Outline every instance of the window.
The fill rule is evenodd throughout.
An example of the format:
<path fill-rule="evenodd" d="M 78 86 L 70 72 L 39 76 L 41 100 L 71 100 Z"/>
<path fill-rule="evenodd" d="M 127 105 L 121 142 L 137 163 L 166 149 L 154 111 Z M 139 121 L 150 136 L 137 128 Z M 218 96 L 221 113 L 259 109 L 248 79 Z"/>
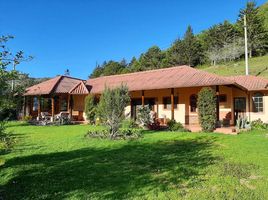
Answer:
<path fill-rule="evenodd" d="M 68 106 L 67 97 L 63 97 L 61 100 L 60 111 L 68 111 L 68 107 L 67 109 Z"/>
<path fill-rule="evenodd" d="M 252 96 L 253 102 L 253 108 L 254 112 L 263 112 L 263 94 L 261 93 L 255 93 L 253 97 Z"/>
<path fill-rule="evenodd" d="M 33 99 L 33 111 L 37 111 L 38 109 L 38 99 L 39 98 L 35 97 Z"/>
<path fill-rule="evenodd" d="M 192 112 L 196 112 L 197 108 L 197 95 L 194 94 L 190 96 L 190 111 Z"/>
<path fill-rule="evenodd" d="M 226 102 L 227 102 L 227 96 L 225 94 L 221 94 L 220 96 L 219 94 L 219 102 L 223 103 Z"/>
<path fill-rule="evenodd" d="M 164 110 L 165 109 L 171 109 L 171 97 L 163 97 Z M 174 96 L 174 109 L 177 109 L 178 100 L 178 96 Z"/>

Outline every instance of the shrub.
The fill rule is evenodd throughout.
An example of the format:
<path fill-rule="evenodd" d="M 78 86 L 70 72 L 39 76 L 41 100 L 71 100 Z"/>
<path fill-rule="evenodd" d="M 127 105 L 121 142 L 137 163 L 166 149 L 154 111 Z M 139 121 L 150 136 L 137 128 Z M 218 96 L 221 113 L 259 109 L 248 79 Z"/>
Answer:
<path fill-rule="evenodd" d="M 138 107 L 137 120 L 140 126 L 144 127 L 148 127 L 152 122 L 153 124 L 152 118 L 151 120 L 151 115 L 150 113 L 151 111 L 148 105 L 144 106 L 141 106 L 139 109 Z"/>
<path fill-rule="evenodd" d="M 268 124 L 263 122 L 261 119 L 257 119 L 259 120 L 255 120 L 251 122 L 251 128 L 254 129 L 263 130 L 268 129 Z"/>
<path fill-rule="evenodd" d="M 202 88 L 198 95 L 197 107 L 198 107 L 199 122 L 201 126 L 203 131 L 207 132 L 211 132 L 214 130 L 216 122 L 216 96 L 215 91 L 210 88 L 206 87 L 204 88 Z"/>
<path fill-rule="evenodd" d="M 128 90 L 127 86 L 123 85 L 121 85 L 121 86 L 114 89 L 111 89 L 106 87 L 100 98 L 100 101 L 98 105 L 98 114 L 103 122 L 109 127 L 110 138 L 112 139 L 115 138 L 118 133 L 119 128 L 122 121 L 124 117 L 124 111 L 130 100 L 130 98 L 128 94 Z"/>
<path fill-rule="evenodd" d="M 86 96 L 85 101 L 85 111 L 86 117 L 88 121 L 90 124 L 95 123 L 96 111 L 97 111 L 96 107 L 97 105 L 96 100 L 94 96 L 90 94 L 91 95 Z"/>
<path fill-rule="evenodd" d="M 189 130 L 184 128 L 184 127 L 180 122 L 176 122 L 176 120 L 171 120 L 167 122 L 168 130 L 171 131 L 187 132 L 189 132 Z"/>
<path fill-rule="evenodd" d="M 139 138 L 142 134 L 142 130 L 140 129 L 127 128 L 123 128 L 119 130 L 119 138 L 126 139 L 134 139 Z"/>
<path fill-rule="evenodd" d="M 138 128 L 138 125 L 135 120 L 131 119 L 126 119 L 122 121 L 121 127 L 124 128 Z"/>
<path fill-rule="evenodd" d="M 29 122 L 32 120 L 32 116 L 30 115 L 25 115 L 27 116 L 23 116 L 22 121 Z"/>
<path fill-rule="evenodd" d="M 142 134 L 142 129 L 124 128 L 119 128 L 117 135 L 112 139 L 134 139 L 139 138 Z M 85 136 L 85 137 L 96 138 L 105 139 L 110 138 L 110 134 L 109 130 L 105 129 L 103 130 L 89 130 Z"/>
<path fill-rule="evenodd" d="M 7 150 L 11 148 L 11 147 L 14 142 L 14 138 L 8 135 L 6 131 L 6 122 L 4 121 L 0 121 L 0 145 L 1 145 L 0 149 L 3 148 L 5 150 Z"/>
<path fill-rule="evenodd" d="M 109 131 L 107 130 L 89 130 L 85 136 L 86 137 L 94 138 L 98 138 L 102 139 L 109 138 L 110 136 Z"/>

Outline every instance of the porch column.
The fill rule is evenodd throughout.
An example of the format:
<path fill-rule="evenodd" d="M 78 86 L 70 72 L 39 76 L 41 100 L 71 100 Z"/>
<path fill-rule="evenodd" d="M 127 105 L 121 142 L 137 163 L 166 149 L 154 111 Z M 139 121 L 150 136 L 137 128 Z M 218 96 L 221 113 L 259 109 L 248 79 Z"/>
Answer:
<path fill-rule="evenodd" d="M 144 106 L 145 105 L 144 100 L 144 90 L 142 90 L 142 106 Z"/>
<path fill-rule="evenodd" d="M 51 120 L 53 123 L 54 119 L 55 111 L 55 106 L 54 97 L 52 97 L 51 100 L 51 115 L 52 115 Z"/>
<path fill-rule="evenodd" d="M 171 91 L 171 119 L 174 120 L 174 88 L 172 88 Z"/>
<path fill-rule="evenodd" d="M 70 105 L 69 110 L 70 118 L 72 121 L 72 116 L 73 102 L 73 97 L 74 96 L 70 95 L 69 100 L 69 107 Z"/>
<path fill-rule="evenodd" d="M 217 84 L 216 89 L 216 118 L 218 122 L 219 120 L 220 117 L 219 116 L 220 113 L 219 110 L 219 87 Z"/>
<path fill-rule="evenodd" d="M 41 115 L 41 96 L 38 96 L 38 115 L 37 119 L 39 122 Z"/>
<path fill-rule="evenodd" d="M 68 94 L 67 108 L 67 109 L 70 114 L 70 94 Z"/>

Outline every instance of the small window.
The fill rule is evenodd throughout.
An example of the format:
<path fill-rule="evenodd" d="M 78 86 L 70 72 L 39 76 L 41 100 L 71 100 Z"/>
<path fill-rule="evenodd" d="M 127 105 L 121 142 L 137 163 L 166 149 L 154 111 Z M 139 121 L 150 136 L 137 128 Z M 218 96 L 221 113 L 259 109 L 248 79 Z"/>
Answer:
<path fill-rule="evenodd" d="M 263 94 L 261 93 L 255 93 L 253 97 L 252 96 L 253 102 L 253 108 L 254 112 L 263 112 Z"/>
<path fill-rule="evenodd" d="M 227 95 L 223 94 L 219 95 L 219 102 L 220 102 L 222 103 L 227 102 Z"/>
<path fill-rule="evenodd" d="M 190 96 L 190 111 L 192 112 L 196 112 L 197 108 L 197 95 L 194 94 Z"/>
<path fill-rule="evenodd" d="M 165 109 L 171 109 L 171 97 L 163 97 L 164 110 Z M 177 107 L 178 103 L 178 96 L 174 96 L 174 109 L 177 109 L 178 105 Z"/>

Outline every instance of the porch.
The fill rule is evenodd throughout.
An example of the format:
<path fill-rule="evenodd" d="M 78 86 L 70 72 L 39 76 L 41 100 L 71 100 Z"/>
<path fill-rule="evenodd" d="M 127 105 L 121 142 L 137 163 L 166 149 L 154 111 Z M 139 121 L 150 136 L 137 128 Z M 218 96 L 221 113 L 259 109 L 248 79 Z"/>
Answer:
<path fill-rule="evenodd" d="M 27 89 L 26 93 L 24 95 L 24 105 L 23 114 L 24 116 L 29 115 L 34 119 L 39 120 L 49 120 L 53 122 L 56 119 L 62 116 L 67 117 L 73 121 L 84 121 L 84 100 L 89 91 L 85 84 L 85 81 L 78 79 L 66 76 L 57 76 L 57 77 L 33 86 Z"/>
<path fill-rule="evenodd" d="M 58 95 L 54 95 L 50 96 L 48 95 L 32 96 L 28 97 L 30 96 L 25 97 L 24 116 L 31 116 L 33 120 L 34 119 L 38 121 L 45 120 L 50 120 L 51 122 L 55 121 L 55 120 L 63 117 L 67 117 L 72 121 L 77 122 L 81 122 L 85 120 L 84 117 L 83 113 L 84 107 L 84 100 L 85 96 L 83 95 L 74 95 L 64 94 L 60 94 Z"/>

